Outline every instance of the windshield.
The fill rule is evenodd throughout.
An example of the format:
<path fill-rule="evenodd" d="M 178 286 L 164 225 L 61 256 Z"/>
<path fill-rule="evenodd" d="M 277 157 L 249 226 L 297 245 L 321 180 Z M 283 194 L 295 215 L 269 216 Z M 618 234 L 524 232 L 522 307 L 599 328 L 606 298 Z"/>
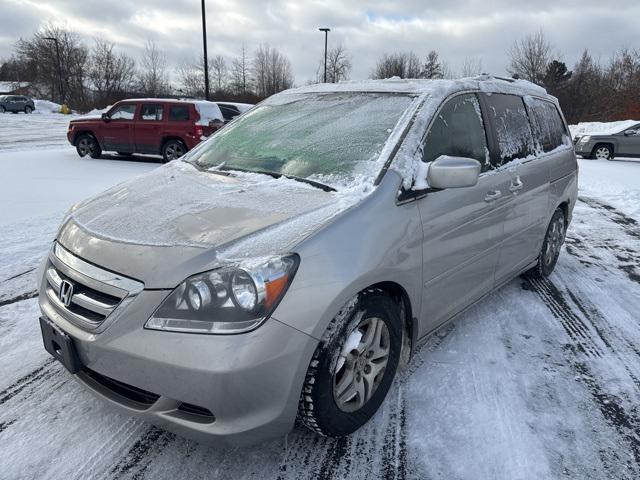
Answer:
<path fill-rule="evenodd" d="M 209 169 L 216 167 L 223 169 L 273 173 L 302 178 L 339 186 L 361 175 L 374 178 L 380 168 L 375 162 L 394 127 L 413 100 L 410 95 L 374 93 L 326 93 L 322 94 L 289 94 L 273 97 L 224 128 L 209 141 L 186 159 L 200 168 Z"/>

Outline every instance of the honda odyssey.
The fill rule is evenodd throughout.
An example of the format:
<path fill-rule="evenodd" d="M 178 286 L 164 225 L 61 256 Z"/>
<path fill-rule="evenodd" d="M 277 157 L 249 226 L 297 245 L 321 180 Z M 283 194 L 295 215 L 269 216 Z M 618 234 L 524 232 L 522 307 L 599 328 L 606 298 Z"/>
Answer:
<path fill-rule="evenodd" d="M 42 313 L 40 324 L 45 347 L 88 390 L 124 411 L 187 437 L 227 444 L 250 444 L 287 433 L 297 420 L 322 436 L 343 436 L 355 431 L 372 417 L 385 399 L 398 369 L 420 341 L 472 304 L 521 273 L 544 278 L 554 270 L 576 199 L 578 163 L 558 102 L 541 88 L 524 81 L 482 76 L 463 80 L 391 80 L 309 86 L 282 92 L 256 106 L 180 159 L 77 204 L 67 214 L 42 267 L 39 300 Z"/>

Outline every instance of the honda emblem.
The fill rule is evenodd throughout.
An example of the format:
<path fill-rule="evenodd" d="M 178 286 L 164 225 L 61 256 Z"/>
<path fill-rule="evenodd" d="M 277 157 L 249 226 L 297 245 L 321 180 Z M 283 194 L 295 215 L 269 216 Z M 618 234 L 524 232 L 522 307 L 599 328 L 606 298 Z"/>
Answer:
<path fill-rule="evenodd" d="M 63 303 L 65 307 L 69 307 L 72 301 L 74 290 L 74 285 L 67 280 L 62 280 L 60 286 L 58 296 L 59 300 Z"/>

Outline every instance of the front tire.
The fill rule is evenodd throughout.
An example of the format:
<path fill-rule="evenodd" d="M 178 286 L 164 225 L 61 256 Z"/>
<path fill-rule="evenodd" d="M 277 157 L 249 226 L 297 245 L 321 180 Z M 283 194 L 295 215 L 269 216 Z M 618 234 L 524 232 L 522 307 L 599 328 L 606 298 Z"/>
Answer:
<path fill-rule="evenodd" d="M 561 247 L 564 242 L 566 227 L 566 221 L 563 210 L 559 208 L 555 211 L 547 230 L 541 251 L 538 257 L 536 266 L 527 272 L 527 276 L 534 278 L 546 278 L 551 275 L 556 265 L 560 252 Z"/>
<path fill-rule="evenodd" d="M 594 147 L 591 157 L 593 159 L 598 159 L 613 160 L 613 152 L 612 148 L 608 145 L 603 144 L 599 144 Z"/>
<path fill-rule="evenodd" d="M 371 289 L 359 294 L 355 304 L 344 308 L 332 321 L 323 340 L 317 347 L 307 372 L 298 408 L 298 420 L 309 429 L 324 436 L 338 437 L 352 433 L 364 425 L 375 414 L 391 387 L 401 356 L 403 330 L 399 306 L 383 290 Z"/>
<path fill-rule="evenodd" d="M 33 110 L 30 106 L 26 106 L 24 110 L 24 113 L 27 114 L 31 114 Z"/>
<path fill-rule="evenodd" d="M 163 145 L 162 152 L 163 159 L 165 163 L 175 160 L 179 158 L 187 152 L 187 148 L 183 142 L 179 140 L 169 140 Z"/>
<path fill-rule="evenodd" d="M 92 158 L 96 159 L 100 158 L 102 152 L 99 144 L 93 135 L 89 134 L 82 134 L 77 138 L 76 143 L 76 149 L 79 156 L 82 157 L 88 155 Z"/>
<path fill-rule="evenodd" d="M 0 106 L 0 113 L 6 113 L 6 108 L 4 106 Z"/>

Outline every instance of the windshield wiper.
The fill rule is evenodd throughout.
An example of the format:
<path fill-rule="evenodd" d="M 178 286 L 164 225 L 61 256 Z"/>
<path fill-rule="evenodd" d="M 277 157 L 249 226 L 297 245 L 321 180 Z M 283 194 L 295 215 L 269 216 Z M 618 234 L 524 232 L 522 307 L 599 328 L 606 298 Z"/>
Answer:
<path fill-rule="evenodd" d="M 326 192 L 336 192 L 336 189 L 328 185 L 312 180 L 302 177 L 264 170 L 254 170 L 237 167 L 232 167 L 221 165 L 216 171 L 237 171 L 245 173 L 253 173 L 267 175 L 277 179 L 283 177 L 313 186 Z"/>

